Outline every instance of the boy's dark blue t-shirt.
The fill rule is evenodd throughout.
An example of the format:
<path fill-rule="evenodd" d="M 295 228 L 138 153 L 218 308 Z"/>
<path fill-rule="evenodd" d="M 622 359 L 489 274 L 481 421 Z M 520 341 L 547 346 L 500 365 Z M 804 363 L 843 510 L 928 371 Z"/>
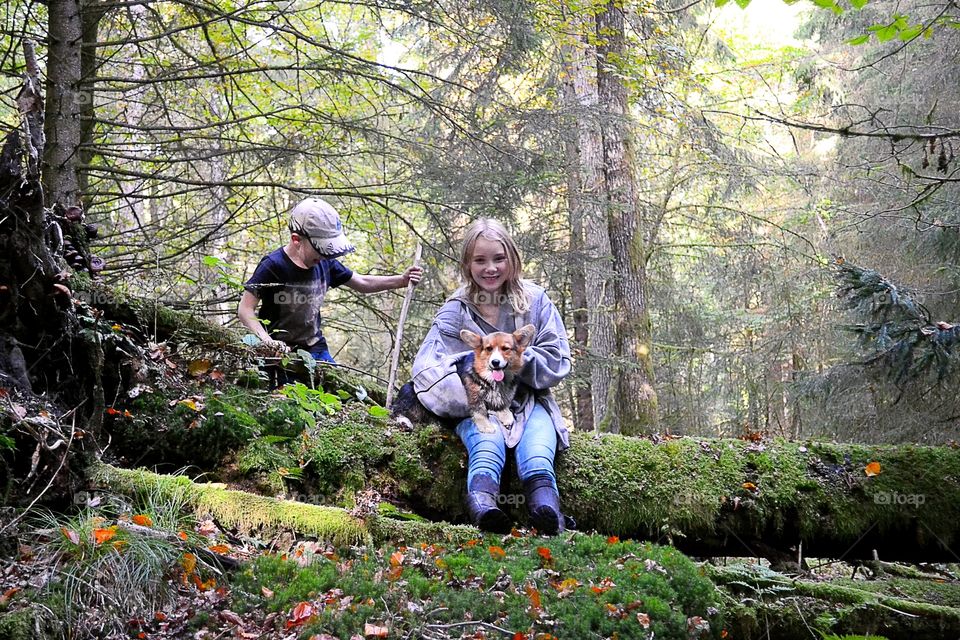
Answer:
<path fill-rule="evenodd" d="M 250 279 L 245 285 L 245 289 L 258 297 L 262 301 L 257 317 L 268 322 L 265 326 L 272 338 L 307 349 L 322 340 L 320 309 L 327 290 L 341 286 L 351 279 L 354 272 L 335 259 L 325 259 L 312 268 L 306 269 L 297 266 L 281 248 L 270 253 L 261 260 Z"/>

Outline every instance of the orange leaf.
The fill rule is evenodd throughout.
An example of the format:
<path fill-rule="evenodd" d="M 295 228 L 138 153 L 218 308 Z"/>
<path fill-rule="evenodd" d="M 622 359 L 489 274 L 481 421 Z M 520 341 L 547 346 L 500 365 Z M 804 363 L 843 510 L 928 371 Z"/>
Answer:
<path fill-rule="evenodd" d="M 222 555 L 228 554 L 231 550 L 229 546 L 222 544 L 210 546 L 209 545 L 208 549 L 213 552 Z"/>
<path fill-rule="evenodd" d="M 181 540 L 186 541 L 188 537 L 185 531 L 180 531 L 177 533 L 177 537 Z"/>
<path fill-rule="evenodd" d="M 480 539 L 472 539 L 463 544 L 467 548 L 475 546 L 480 542 L 483 541 Z"/>
<path fill-rule="evenodd" d="M 166 620 L 167 616 L 163 612 L 157 611 L 156 613 L 155 611 L 154 619 L 161 622 Z"/>
<path fill-rule="evenodd" d="M 304 624 L 314 616 L 313 606 L 308 602 L 300 602 L 294 607 L 286 624 L 287 629 Z"/>
<path fill-rule="evenodd" d="M 607 543 L 610 544 L 615 544 L 620 542 L 620 541 L 619 537 L 614 535 L 607 538 Z"/>
<path fill-rule="evenodd" d="M 524 588 L 526 593 L 531 601 L 531 605 L 534 610 L 541 610 L 541 598 L 539 590 L 532 585 L 528 583 Z"/>
<path fill-rule="evenodd" d="M 192 553 L 186 552 L 188 553 L 184 553 L 180 561 L 182 567 L 187 575 L 189 575 L 193 573 L 196 567 L 197 558 Z"/>
<path fill-rule="evenodd" d="M 399 551 L 392 553 L 389 560 L 390 565 L 395 568 L 400 566 L 403 562 L 404 558 L 404 554 Z"/>
<path fill-rule="evenodd" d="M 497 546 L 490 546 L 488 550 L 492 558 L 496 560 L 501 560 L 505 558 L 506 554 L 505 550 L 501 547 Z"/>
<path fill-rule="evenodd" d="M 22 589 L 19 587 L 11 587 L 4 592 L 0 598 L 0 606 L 5 605 L 15 594 Z"/>
<path fill-rule="evenodd" d="M 865 470 L 865 474 L 869 477 L 878 476 L 881 472 L 881 466 L 879 462 L 873 461 L 866 465 Z"/>
<path fill-rule="evenodd" d="M 61 527 L 61 532 L 69 541 L 75 545 L 80 545 L 80 537 L 76 532 L 66 528 L 67 527 Z"/>
<path fill-rule="evenodd" d="M 522 632 L 516 632 L 513 636 L 512 640 L 527 640 L 528 635 Z"/>
<path fill-rule="evenodd" d="M 119 552 L 129 543 L 125 540 L 114 540 L 111 545 Z"/>
<path fill-rule="evenodd" d="M 116 534 L 116 527 L 102 528 L 93 529 L 93 533 L 95 544 L 101 544 L 113 538 Z"/>
<path fill-rule="evenodd" d="M 122 412 L 112 407 L 109 407 L 105 410 L 107 415 L 120 415 L 121 413 Z"/>
<path fill-rule="evenodd" d="M 380 638 L 387 637 L 389 631 L 388 627 L 367 623 L 364 624 L 364 637 L 375 637 Z"/>
<path fill-rule="evenodd" d="M 153 522 L 149 515 L 143 514 L 139 514 L 137 515 L 133 515 L 131 519 L 134 524 L 142 526 L 151 527 L 153 526 Z"/>
<path fill-rule="evenodd" d="M 537 550 L 538 554 L 544 562 L 552 562 L 552 557 L 550 549 L 545 547 L 538 547 Z"/>
<path fill-rule="evenodd" d="M 744 482 L 742 485 L 743 488 L 749 491 L 756 491 L 757 487 L 754 483 L 750 482 Z"/>

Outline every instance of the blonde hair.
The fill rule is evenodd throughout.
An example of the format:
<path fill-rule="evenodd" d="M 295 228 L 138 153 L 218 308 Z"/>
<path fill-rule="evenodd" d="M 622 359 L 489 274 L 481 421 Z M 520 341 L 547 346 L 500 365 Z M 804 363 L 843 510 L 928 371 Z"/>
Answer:
<path fill-rule="evenodd" d="M 472 277 L 470 267 L 474 249 L 478 238 L 482 237 L 488 240 L 498 242 L 504 247 L 507 256 L 508 272 L 507 279 L 503 286 L 507 298 L 516 314 L 523 314 L 530 309 L 530 299 L 521 279 L 522 275 L 522 263 L 517 246 L 503 224 L 493 218 L 479 218 L 466 229 L 463 242 L 460 265 L 461 276 L 466 285 L 468 298 L 475 303 L 480 303 L 485 294 Z"/>

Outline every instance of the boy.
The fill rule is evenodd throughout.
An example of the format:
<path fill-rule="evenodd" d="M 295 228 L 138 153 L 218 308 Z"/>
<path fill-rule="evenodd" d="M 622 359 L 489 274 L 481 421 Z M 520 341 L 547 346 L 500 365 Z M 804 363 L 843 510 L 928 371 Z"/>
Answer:
<path fill-rule="evenodd" d="M 291 348 L 307 350 L 318 361 L 335 363 L 321 330 L 320 308 L 328 289 L 345 285 L 361 293 L 371 293 L 406 287 L 409 281 L 416 285 L 422 277 L 423 269 L 412 265 L 402 274 L 382 276 L 356 274 L 336 259 L 356 249 L 344 236 L 340 217 L 333 207 L 319 198 L 307 198 L 294 208 L 288 221 L 291 237 L 287 244 L 264 257 L 247 283 L 238 308 L 238 317 L 241 323 L 269 347 L 279 352 L 288 352 Z M 269 331 L 259 322 L 256 308 L 262 303 L 258 317 L 269 321 Z"/>

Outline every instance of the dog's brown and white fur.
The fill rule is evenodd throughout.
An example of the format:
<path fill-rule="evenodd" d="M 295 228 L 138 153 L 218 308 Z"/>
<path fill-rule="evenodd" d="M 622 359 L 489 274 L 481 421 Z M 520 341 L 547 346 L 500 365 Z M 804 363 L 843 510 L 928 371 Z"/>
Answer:
<path fill-rule="evenodd" d="M 518 382 L 516 376 L 523 364 L 522 359 L 523 351 L 531 344 L 536 332 L 535 325 L 529 324 L 512 333 L 498 332 L 483 336 L 463 329 L 459 336 L 474 351 L 458 362 L 457 371 L 465 390 L 471 416 L 480 431 L 484 433 L 493 433 L 496 428 L 487 415 L 491 410 L 506 429 L 512 427 L 514 420 L 510 407 L 516 393 Z M 430 420 L 445 423 L 449 422 L 436 416 L 420 403 L 411 381 L 402 386 L 394 403 L 392 415 L 402 424 L 408 426 Z"/>
<path fill-rule="evenodd" d="M 473 349 L 472 364 L 462 377 L 472 418 L 481 433 L 493 433 L 497 427 L 489 420 L 488 413 L 493 412 L 503 427 L 508 428 L 513 427 L 514 417 L 510 410 L 517 388 L 516 375 L 522 367 L 522 354 L 534 337 L 535 329 L 534 325 L 527 325 L 512 333 L 498 332 L 482 336 L 465 329 L 460 332 L 461 340 Z"/>

